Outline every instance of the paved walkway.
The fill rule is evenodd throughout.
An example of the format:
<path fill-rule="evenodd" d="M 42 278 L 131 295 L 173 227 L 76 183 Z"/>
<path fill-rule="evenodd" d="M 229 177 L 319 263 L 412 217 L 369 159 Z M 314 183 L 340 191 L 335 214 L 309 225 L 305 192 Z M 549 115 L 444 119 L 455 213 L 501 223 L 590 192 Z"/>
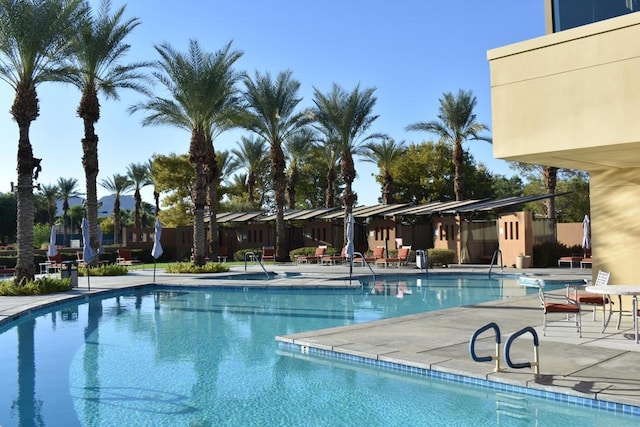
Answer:
<path fill-rule="evenodd" d="M 583 335 L 580 339 L 573 328 L 549 328 L 543 338 L 541 329 L 542 315 L 537 295 L 527 296 L 511 296 L 498 301 L 356 325 L 302 333 L 277 338 L 301 345 L 471 377 L 606 401 L 640 406 L 640 344 L 635 343 L 630 316 L 623 318 L 620 330 L 616 330 L 615 320 L 611 322 L 605 333 L 601 333 L 601 313 L 594 323 L 588 307 L 583 314 Z M 532 369 L 515 370 L 504 366 L 500 372 L 493 372 L 494 363 L 474 363 L 469 354 L 469 340 L 476 329 L 490 322 L 496 322 L 501 329 L 503 345 L 508 335 L 526 326 L 533 326 L 539 333 L 541 375 L 535 375 Z M 155 282 L 159 284 L 207 286 L 237 284 L 243 286 L 350 286 L 347 267 L 306 265 L 267 265 L 268 270 L 281 273 L 294 272 L 300 275 L 267 281 L 245 281 L 215 280 L 215 275 L 171 275 L 158 271 Z M 138 269 L 123 277 L 91 277 L 91 291 L 87 287 L 87 278 L 79 277 L 79 287 L 66 294 L 30 297 L 0 297 L 0 324 L 36 307 L 91 294 L 153 283 L 153 271 Z M 591 269 L 554 269 L 504 270 L 504 274 L 518 274 L 570 280 L 591 278 Z M 524 336 L 513 343 L 511 359 L 515 362 L 532 360 L 533 351 L 530 338 Z M 485 332 L 477 341 L 476 354 L 485 355 L 495 352 L 495 341 L 491 332 Z M 432 272 L 488 272 L 487 266 L 463 266 L 446 269 L 436 269 Z M 375 269 L 377 275 L 404 273 L 411 274 L 425 274 L 414 268 L 393 269 Z M 370 277 L 371 273 L 365 267 L 354 268 L 354 277 Z M 258 265 L 248 266 L 249 273 L 262 273 Z M 232 273 L 244 273 L 244 267 L 232 267 Z M 351 285 L 358 285 L 357 279 Z"/>

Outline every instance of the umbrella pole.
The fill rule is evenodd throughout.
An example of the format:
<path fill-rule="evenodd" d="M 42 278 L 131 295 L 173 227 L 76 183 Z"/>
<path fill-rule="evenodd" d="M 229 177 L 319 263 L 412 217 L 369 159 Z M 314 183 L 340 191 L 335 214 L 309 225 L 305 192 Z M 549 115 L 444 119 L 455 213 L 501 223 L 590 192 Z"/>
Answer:
<path fill-rule="evenodd" d="M 91 266 L 87 265 L 87 273 L 88 287 L 89 292 L 90 290 L 90 267 Z"/>
<path fill-rule="evenodd" d="M 154 258 L 154 262 L 153 277 L 153 282 L 155 285 L 156 269 L 156 262 L 157 262 L 156 258 Z"/>

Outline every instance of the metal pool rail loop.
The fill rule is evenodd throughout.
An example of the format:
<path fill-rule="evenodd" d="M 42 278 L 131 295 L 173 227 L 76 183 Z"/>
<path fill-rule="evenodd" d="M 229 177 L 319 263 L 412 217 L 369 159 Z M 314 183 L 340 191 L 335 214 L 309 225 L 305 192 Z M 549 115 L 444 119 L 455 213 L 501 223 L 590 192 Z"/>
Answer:
<path fill-rule="evenodd" d="M 493 322 L 491 322 L 475 331 L 471 338 L 470 343 L 470 353 L 473 360 L 477 362 L 489 362 L 493 360 L 497 361 L 493 372 L 500 372 L 500 351 L 501 335 L 500 330 L 497 324 Z M 475 348 L 475 343 L 478 336 L 482 333 L 489 329 L 494 329 L 495 333 L 496 349 L 495 355 L 491 356 L 484 356 L 480 357 L 476 355 Z"/>
<path fill-rule="evenodd" d="M 540 367 L 538 353 L 539 341 L 537 333 L 533 327 L 528 326 L 518 331 L 513 333 L 507 340 L 505 346 L 505 361 L 508 366 L 514 369 L 531 368 L 533 365 L 535 374 L 540 374 Z M 532 333 L 533 338 L 534 350 L 534 362 L 513 363 L 510 358 L 510 347 L 513 341 L 520 336 L 528 332 Z"/>
<path fill-rule="evenodd" d="M 504 265 L 503 260 L 502 253 L 500 249 L 496 249 L 493 254 L 491 261 L 489 272 L 489 276 L 490 276 L 495 262 L 497 262 L 498 258 L 498 254 L 499 255 L 501 272 L 505 271 L 504 270 Z"/>
<path fill-rule="evenodd" d="M 244 271 L 246 274 L 247 270 L 247 260 L 248 256 L 251 256 L 253 260 L 257 261 L 258 265 L 259 264 L 269 280 L 270 276 L 266 269 L 261 261 L 261 258 L 258 256 L 253 252 L 246 252 L 244 255 Z"/>
<path fill-rule="evenodd" d="M 363 254 L 359 252 L 354 252 L 350 261 L 352 266 L 353 264 L 353 260 L 355 257 L 357 255 L 361 257 L 363 264 L 367 266 L 371 272 L 373 277 L 373 281 L 375 282 L 376 278 L 375 273 L 371 266 L 370 265 L 366 260 Z"/>

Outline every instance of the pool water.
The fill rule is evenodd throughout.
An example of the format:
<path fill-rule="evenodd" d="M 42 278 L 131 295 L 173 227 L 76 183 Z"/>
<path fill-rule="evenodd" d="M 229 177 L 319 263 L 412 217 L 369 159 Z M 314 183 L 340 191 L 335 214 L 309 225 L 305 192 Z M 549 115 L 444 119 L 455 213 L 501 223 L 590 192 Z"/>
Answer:
<path fill-rule="evenodd" d="M 223 289 L 151 288 L 104 299 L 95 298 L 84 304 L 66 304 L 0 329 L 0 425 L 94 426 L 341 425 L 581 425 L 637 425 L 637 418 L 504 393 L 355 364 L 280 350 L 274 336 L 414 313 L 451 306 L 507 297 L 508 292 L 499 279 L 484 283 L 475 279 L 432 279 L 422 281 L 391 279 L 384 283 L 366 283 L 364 291 L 286 290 L 259 291 Z"/>

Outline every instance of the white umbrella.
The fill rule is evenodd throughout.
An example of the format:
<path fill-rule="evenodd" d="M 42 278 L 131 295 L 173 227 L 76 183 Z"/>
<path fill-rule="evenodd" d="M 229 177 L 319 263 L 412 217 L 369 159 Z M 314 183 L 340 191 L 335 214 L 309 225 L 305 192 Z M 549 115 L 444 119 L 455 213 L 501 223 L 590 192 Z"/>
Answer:
<path fill-rule="evenodd" d="M 591 249 L 590 232 L 590 220 L 587 214 L 584 218 L 583 221 L 583 234 L 582 247 L 585 251 L 585 255 L 586 254 L 586 250 Z"/>
<path fill-rule="evenodd" d="M 52 225 L 51 230 L 49 246 L 47 252 L 47 256 L 50 257 L 55 257 L 58 253 L 56 246 L 56 229 L 55 225 Z"/>
<path fill-rule="evenodd" d="M 155 283 L 156 261 L 159 257 L 163 254 L 163 249 L 161 243 L 162 225 L 158 217 L 155 222 L 154 233 L 154 243 L 152 249 L 152 255 L 154 259 L 154 272 L 153 279 Z"/>
<path fill-rule="evenodd" d="M 352 213 L 349 213 L 347 219 L 347 240 L 345 254 L 349 260 L 350 270 L 350 283 L 351 279 L 353 267 L 354 243 L 353 244 L 354 235 L 354 231 L 355 221 Z"/>
<path fill-rule="evenodd" d="M 87 219 L 83 218 L 81 226 L 82 230 L 83 244 L 83 261 L 87 267 L 88 288 L 90 289 L 89 266 L 93 261 L 95 257 L 95 252 L 91 246 L 90 241 L 90 234 L 89 225 Z"/>

